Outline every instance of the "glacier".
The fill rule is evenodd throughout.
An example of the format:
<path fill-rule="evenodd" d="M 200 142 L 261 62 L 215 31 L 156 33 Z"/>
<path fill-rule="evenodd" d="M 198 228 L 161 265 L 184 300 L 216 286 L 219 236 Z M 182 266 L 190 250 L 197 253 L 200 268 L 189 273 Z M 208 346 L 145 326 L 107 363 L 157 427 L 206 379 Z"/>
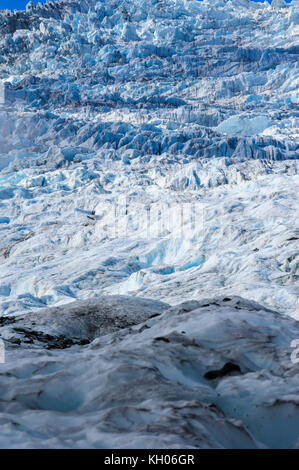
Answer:
<path fill-rule="evenodd" d="M 272 0 L 272 4 L 244 0 L 131 0 L 62 0 L 37 4 L 29 2 L 25 11 L 0 10 L 0 338 L 5 346 L 5 363 L 0 365 L 0 447 L 49 448 L 144 448 L 294 448 L 299 446 L 299 365 L 291 359 L 292 345 L 299 337 L 298 270 L 299 42 L 299 1 Z"/>

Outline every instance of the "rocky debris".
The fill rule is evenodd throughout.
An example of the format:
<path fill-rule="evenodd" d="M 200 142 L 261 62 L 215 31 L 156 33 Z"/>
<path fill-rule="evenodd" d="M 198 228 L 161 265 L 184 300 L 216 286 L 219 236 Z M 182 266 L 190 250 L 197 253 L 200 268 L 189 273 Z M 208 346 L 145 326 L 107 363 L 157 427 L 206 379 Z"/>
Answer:
<path fill-rule="evenodd" d="M 15 323 L 15 317 L 11 316 L 12 317 L 0 317 L 0 327 L 11 324 Z"/>
<path fill-rule="evenodd" d="M 231 362 L 227 362 L 221 369 L 217 370 L 212 370 L 205 373 L 204 377 L 209 380 L 213 380 L 217 378 L 225 377 L 227 375 L 234 373 L 241 373 L 241 369 L 238 365 Z"/>
<path fill-rule="evenodd" d="M 274 311 L 264 306 L 262 306 L 258 303 L 254 301 L 245 299 L 235 295 L 228 297 L 224 295 L 215 298 L 207 299 L 203 299 L 197 302 L 196 300 L 183 302 L 182 304 L 170 308 L 170 311 L 176 314 L 183 314 L 190 311 L 205 307 L 220 306 L 220 305 L 227 306 L 237 309 L 247 309 L 250 311 L 259 311 L 261 310 L 270 312 L 275 313 Z"/>
<path fill-rule="evenodd" d="M 63 335 L 54 336 L 37 331 L 32 330 L 25 328 L 17 327 L 13 330 L 24 338 L 24 343 L 28 344 L 45 343 L 47 349 L 65 349 L 70 347 L 74 345 L 85 345 L 91 342 L 87 339 L 73 338 L 69 338 Z M 19 338 L 14 341 L 17 344 L 21 344 L 21 340 Z M 10 338 L 8 341 L 13 342 Z"/>
<path fill-rule="evenodd" d="M 24 316 L 19 316 L 11 321 L 8 317 L 1 325 L 13 323 L 13 331 L 19 334 L 26 339 L 30 339 L 36 342 L 46 343 L 49 349 L 63 349 L 77 344 L 82 345 L 86 344 L 95 338 L 104 335 L 137 325 L 164 312 L 170 305 L 157 301 L 140 298 L 133 298 L 126 296 L 105 296 L 99 298 L 77 301 L 61 306 L 52 308 L 44 309 L 39 313 L 28 313 Z"/>

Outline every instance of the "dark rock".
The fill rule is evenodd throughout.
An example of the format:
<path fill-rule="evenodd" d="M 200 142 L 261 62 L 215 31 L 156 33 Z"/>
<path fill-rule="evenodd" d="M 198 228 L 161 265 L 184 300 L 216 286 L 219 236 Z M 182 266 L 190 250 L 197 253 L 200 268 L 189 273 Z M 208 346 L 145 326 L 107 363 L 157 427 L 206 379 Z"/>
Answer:
<path fill-rule="evenodd" d="M 204 377 L 209 380 L 213 380 L 217 378 L 223 377 L 230 374 L 235 372 L 237 373 L 241 373 L 241 369 L 238 365 L 231 362 L 227 362 L 221 369 L 217 370 L 213 370 L 206 373 L 205 373 Z"/>

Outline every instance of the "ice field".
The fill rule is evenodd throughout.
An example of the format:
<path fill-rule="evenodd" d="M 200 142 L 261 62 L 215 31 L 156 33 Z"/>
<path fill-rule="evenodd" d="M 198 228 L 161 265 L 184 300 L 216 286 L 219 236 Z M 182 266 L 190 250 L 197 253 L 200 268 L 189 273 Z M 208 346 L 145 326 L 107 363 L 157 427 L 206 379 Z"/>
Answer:
<path fill-rule="evenodd" d="M 0 11 L 0 337 L 5 349 L 5 363 L 0 364 L 0 447 L 71 448 L 139 448 L 288 448 L 299 447 L 299 366 L 293 350 L 299 335 L 298 273 L 299 39 L 299 1 L 272 0 L 272 5 L 244 0 L 131 0 L 63 0 L 44 4 L 29 3 L 25 12 Z"/>

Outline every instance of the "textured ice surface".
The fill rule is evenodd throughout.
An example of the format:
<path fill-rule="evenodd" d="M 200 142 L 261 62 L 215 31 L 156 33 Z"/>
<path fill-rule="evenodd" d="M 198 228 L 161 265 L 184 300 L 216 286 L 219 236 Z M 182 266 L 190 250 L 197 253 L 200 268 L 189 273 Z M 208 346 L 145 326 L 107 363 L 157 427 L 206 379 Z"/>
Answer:
<path fill-rule="evenodd" d="M 247 1 L 120 1 L 68 0 L 40 5 L 28 4 L 26 12 L 0 12 L 0 333 L 7 343 L 7 363 L 1 367 L 1 446 L 48 447 L 120 446 L 291 447 L 298 445 L 298 370 L 290 360 L 290 342 L 298 336 L 298 323 L 284 316 L 299 319 L 298 302 L 298 74 L 299 1 L 262 3 Z M 233 375 L 212 381 L 203 378 L 206 371 L 218 371 L 231 362 Z M 265 305 L 257 312 L 243 299 L 239 308 L 222 299 L 237 296 Z M 200 299 L 220 297 L 220 304 L 208 307 L 196 306 Z M 184 302 L 188 305 L 186 314 L 163 310 Z"/>
<path fill-rule="evenodd" d="M 1 447 L 97 447 L 186 448 L 234 447 L 238 448 L 293 447 L 297 445 L 299 416 L 299 366 L 290 362 L 290 342 L 299 335 L 299 322 L 238 297 L 224 297 L 187 302 L 171 308 L 159 302 L 129 297 L 105 297 L 96 300 L 76 302 L 59 309 L 47 309 L 40 313 L 19 318 L 2 317 L 1 335 L 7 340 L 6 363 L 1 366 L 0 408 L 1 436 Z M 94 336 L 98 336 L 89 345 L 87 339 Z M 107 334 L 107 325 L 111 332 Z"/>

